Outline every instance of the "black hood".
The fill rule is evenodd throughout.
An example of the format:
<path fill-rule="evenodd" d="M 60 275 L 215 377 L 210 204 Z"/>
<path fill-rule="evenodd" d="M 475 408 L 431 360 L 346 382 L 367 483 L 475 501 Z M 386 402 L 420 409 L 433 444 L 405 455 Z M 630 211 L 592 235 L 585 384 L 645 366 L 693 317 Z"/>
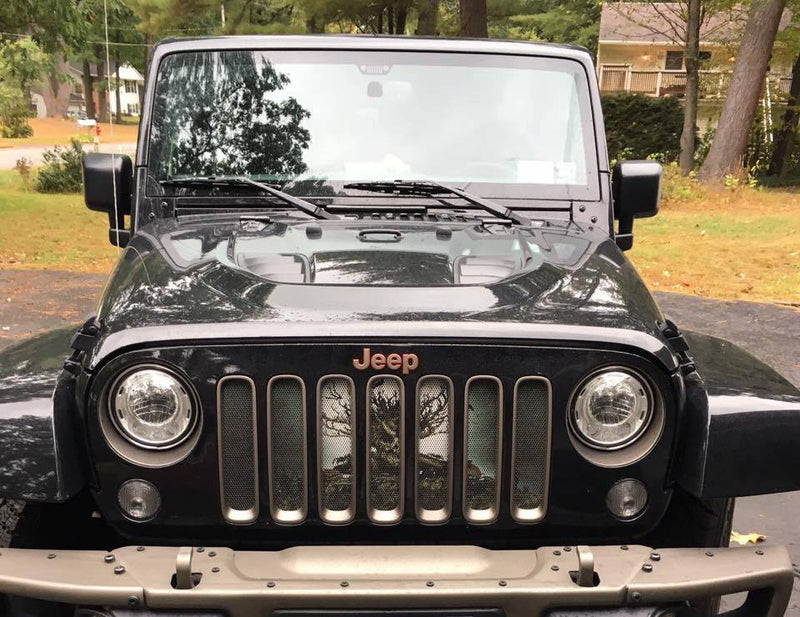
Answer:
<path fill-rule="evenodd" d="M 277 324 L 398 321 L 482 323 L 553 324 L 633 330 L 660 338 L 661 312 L 632 265 L 604 232 L 562 221 L 543 222 L 529 228 L 467 224 L 444 226 L 427 223 L 370 223 L 362 221 L 307 222 L 241 222 L 237 219 L 224 222 L 158 222 L 138 232 L 124 253 L 104 293 L 98 315 L 105 336 L 131 328 L 193 324 L 271 323 Z"/>

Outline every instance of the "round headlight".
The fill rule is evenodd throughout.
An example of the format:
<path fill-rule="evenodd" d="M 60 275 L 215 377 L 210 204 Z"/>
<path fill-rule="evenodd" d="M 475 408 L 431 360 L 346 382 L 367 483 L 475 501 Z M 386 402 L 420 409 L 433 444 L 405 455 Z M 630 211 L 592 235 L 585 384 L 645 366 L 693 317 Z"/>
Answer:
<path fill-rule="evenodd" d="M 571 416 L 571 423 L 577 437 L 589 446 L 602 449 L 614 449 L 622 447 L 634 441 L 645 431 L 652 417 L 653 400 L 649 387 L 644 380 L 627 371 L 617 370 L 610 370 L 592 376 L 579 387 L 573 401 Z"/>
<path fill-rule="evenodd" d="M 138 445 L 151 448 L 163 448 L 176 445 L 189 435 L 193 427 L 196 417 L 189 394 L 178 378 L 166 371 L 156 368 L 145 368 L 129 373 L 121 378 L 112 390 L 110 400 L 111 413 L 118 427 L 124 436 Z"/>

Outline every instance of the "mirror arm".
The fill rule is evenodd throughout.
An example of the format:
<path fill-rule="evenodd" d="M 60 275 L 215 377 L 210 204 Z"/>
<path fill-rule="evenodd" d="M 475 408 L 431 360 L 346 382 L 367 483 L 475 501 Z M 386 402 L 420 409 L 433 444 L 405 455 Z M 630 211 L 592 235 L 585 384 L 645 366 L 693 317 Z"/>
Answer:
<path fill-rule="evenodd" d="M 633 232 L 632 234 L 634 218 L 633 215 L 624 215 L 619 220 L 618 230 L 615 236 L 616 243 L 619 248 L 624 251 L 631 249 L 633 245 Z"/>

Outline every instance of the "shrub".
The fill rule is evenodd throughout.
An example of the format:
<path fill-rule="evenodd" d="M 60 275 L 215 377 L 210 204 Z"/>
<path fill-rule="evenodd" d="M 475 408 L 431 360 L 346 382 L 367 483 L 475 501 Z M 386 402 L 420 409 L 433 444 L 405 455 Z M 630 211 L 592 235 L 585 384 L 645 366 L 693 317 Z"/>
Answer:
<path fill-rule="evenodd" d="M 38 192 L 49 193 L 71 193 L 80 192 L 82 187 L 82 166 L 83 152 L 81 143 L 72 137 L 69 147 L 63 148 L 56 146 L 52 149 L 46 150 L 43 154 L 44 165 L 39 169 L 36 180 L 35 188 Z"/>
<path fill-rule="evenodd" d="M 30 114 L 29 106 L 26 97 L 20 92 L 4 83 L 0 83 L 0 126 L 0 135 L 5 138 L 23 138 L 32 136 L 33 132 L 32 128 L 28 122 L 28 118 Z"/>
<path fill-rule="evenodd" d="M 24 157 L 22 157 L 16 160 L 15 169 L 22 179 L 23 185 L 26 189 L 30 187 L 30 179 L 32 168 L 32 164 L 31 160 Z"/>
<path fill-rule="evenodd" d="M 631 159 L 645 159 L 654 155 L 666 162 L 676 160 L 680 152 L 680 138 L 683 122 L 683 110 L 680 101 L 674 97 L 651 97 L 640 94 L 622 93 L 602 95 L 602 101 L 609 155 L 612 160 Z"/>

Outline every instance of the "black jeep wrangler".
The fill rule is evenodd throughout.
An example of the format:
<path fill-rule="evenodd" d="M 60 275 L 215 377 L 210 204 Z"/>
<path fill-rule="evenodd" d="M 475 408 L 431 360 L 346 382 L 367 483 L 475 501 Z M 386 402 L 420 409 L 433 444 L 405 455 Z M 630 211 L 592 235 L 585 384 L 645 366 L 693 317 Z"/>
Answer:
<path fill-rule="evenodd" d="M 737 616 L 780 617 L 787 605 L 794 575 L 786 549 L 778 545 L 727 548 L 734 497 L 800 489 L 800 392 L 765 365 L 725 341 L 680 330 L 664 316 L 623 252 L 632 246 L 633 219 L 658 212 L 661 167 L 647 160 L 609 164 L 597 83 L 589 54 L 579 48 L 506 42 L 372 38 L 243 37 L 166 41 L 155 49 L 135 157 L 94 153 L 85 157 L 86 205 L 109 214 L 111 242 L 124 248 L 95 314 L 76 332 L 55 331 L 8 349 L 0 356 L 0 498 L 27 501 L 10 548 L 0 550 L 2 615 L 255 616 L 643 617 L 712 612 L 719 595 L 749 592 Z"/>

